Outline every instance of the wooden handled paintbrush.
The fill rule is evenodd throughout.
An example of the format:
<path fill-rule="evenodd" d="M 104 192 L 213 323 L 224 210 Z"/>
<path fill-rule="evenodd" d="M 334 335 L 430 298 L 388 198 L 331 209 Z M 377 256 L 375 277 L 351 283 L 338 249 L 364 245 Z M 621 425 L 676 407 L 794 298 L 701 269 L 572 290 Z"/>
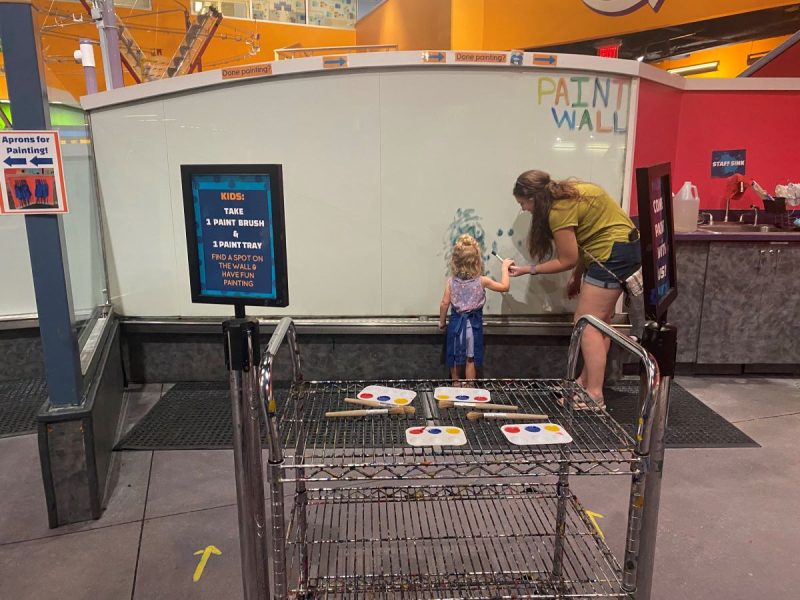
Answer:
<path fill-rule="evenodd" d="M 345 398 L 343 402 L 347 403 L 377 408 L 390 408 L 396 406 L 390 404 L 370 399 Z M 416 409 L 411 406 L 405 406 L 405 414 L 414 414 Z"/>
<path fill-rule="evenodd" d="M 467 413 L 467 418 L 471 421 L 477 421 L 481 419 L 514 419 L 515 421 L 522 422 L 529 420 L 548 420 L 550 416 L 542 414 L 509 413 L 501 413 L 470 411 L 472 412 Z"/>
<path fill-rule="evenodd" d="M 325 417 L 358 417 L 384 415 L 392 415 L 413 414 L 416 410 L 412 407 L 394 407 L 390 408 L 370 409 L 359 410 L 337 411 L 325 412 Z"/>
<path fill-rule="evenodd" d="M 487 410 L 495 410 L 512 412 L 520 410 L 516 406 L 510 405 L 495 404 L 467 401 L 439 400 L 438 405 L 440 409 L 459 408 L 475 408 Z"/>

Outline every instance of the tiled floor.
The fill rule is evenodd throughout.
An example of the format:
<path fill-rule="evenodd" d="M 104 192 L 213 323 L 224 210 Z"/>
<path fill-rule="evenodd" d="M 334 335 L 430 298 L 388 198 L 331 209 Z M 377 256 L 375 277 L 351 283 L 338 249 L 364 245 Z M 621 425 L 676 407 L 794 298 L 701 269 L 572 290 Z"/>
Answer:
<path fill-rule="evenodd" d="M 49 530 L 47 524 L 35 435 L 0 439 L 0 598 L 47 600 L 101 600 L 210 598 L 232 600 L 242 597 L 232 451 L 125 452 L 116 454 L 117 484 L 101 520 Z M 797 500 L 800 490 L 800 381 L 787 379 L 683 378 L 677 381 L 760 443 L 762 448 L 668 450 L 665 464 L 653 593 L 653 600 L 751 600 L 757 598 L 788 599 L 797 597 L 797 574 L 800 569 L 800 529 L 797 525 Z M 628 479 L 621 477 L 571 478 L 571 485 L 588 509 L 603 515 L 599 521 L 616 555 L 620 557 L 627 517 Z M 159 385 L 130 390 L 127 403 L 128 427 L 143 415 L 166 389 Z M 213 544 L 222 554 L 211 556 L 200 579 L 192 580 L 200 557 L 194 554 Z"/>

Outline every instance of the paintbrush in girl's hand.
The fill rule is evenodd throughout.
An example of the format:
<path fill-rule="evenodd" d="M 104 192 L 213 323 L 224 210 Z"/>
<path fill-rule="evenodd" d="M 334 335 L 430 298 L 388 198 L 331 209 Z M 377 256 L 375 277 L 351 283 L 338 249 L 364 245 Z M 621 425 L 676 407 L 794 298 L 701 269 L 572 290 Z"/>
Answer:
<path fill-rule="evenodd" d="M 371 407 L 376 408 L 390 408 L 395 406 L 375 400 L 369 399 L 344 398 L 344 402 L 347 403 Z M 406 414 L 415 414 L 415 408 L 411 406 L 408 406 L 403 408 L 409 409 L 411 410 L 405 410 Z"/>
<path fill-rule="evenodd" d="M 467 413 L 467 418 L 471 421 L 477 421 L 481 419 L 513 419 L 519 422 L 523 422 L 527 420 L 543 420 L 545 421 L 549 419 L 548 415 L 541 414 L 509 413 L 493 413 L 489 412 L 485 413 L 475 411 Z"/>
<path fill-rule="evenodd" d="M 498 255 L 496 251 L 492 250 L 491 254 L 500 261 L 502 262 L 504 259 L 500 256 Z"/>
<path fill-rule="evenodd" d="M 333 411 L 324 413 L 326 417 L 359 417 L 366 416 L 389 415 L 413 414 L 415 411 L 414 407 L 400 407 L 372 409 L 341 411 Z"/>
<path fill-rule="evenodd" d="M 440 409 L 447 409 L 456 407 L 461 408 L 477 408 L 487 410 L 512 411 L 519 411 L 518 407 L 511 405 L 495 404 L 467 401 L 443 400 L 439 400 L 438 405 Z"/>

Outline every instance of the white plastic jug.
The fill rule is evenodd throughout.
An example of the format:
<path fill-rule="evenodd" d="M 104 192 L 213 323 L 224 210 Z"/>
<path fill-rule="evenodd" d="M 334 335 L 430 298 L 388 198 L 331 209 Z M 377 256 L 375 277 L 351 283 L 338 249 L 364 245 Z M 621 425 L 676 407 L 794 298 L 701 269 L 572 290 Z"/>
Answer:
<path fill-rule="evenodd" d="M 692 185 L 690 181 L 686 181 L 680 189 L 673 199 L 673 220 L 675 232 L 692 232 L 697 230 L 697 225 L 700 202 L 697 187 Z"/>

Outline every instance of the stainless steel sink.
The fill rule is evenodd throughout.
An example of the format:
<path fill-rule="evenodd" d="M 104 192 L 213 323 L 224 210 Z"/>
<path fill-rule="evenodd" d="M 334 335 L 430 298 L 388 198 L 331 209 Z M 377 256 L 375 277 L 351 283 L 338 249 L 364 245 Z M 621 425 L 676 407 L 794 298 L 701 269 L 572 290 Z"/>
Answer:
<path fill-rule="evenodd" d="M 750 223 L 740 223 L 716 223 L 712 225 L 702 225 L 698 227 L 698 231 L 721 233 L 778 233 L 787 231 L 778 228 L 773 225 L 764 224 L 754 225 Z"/>

